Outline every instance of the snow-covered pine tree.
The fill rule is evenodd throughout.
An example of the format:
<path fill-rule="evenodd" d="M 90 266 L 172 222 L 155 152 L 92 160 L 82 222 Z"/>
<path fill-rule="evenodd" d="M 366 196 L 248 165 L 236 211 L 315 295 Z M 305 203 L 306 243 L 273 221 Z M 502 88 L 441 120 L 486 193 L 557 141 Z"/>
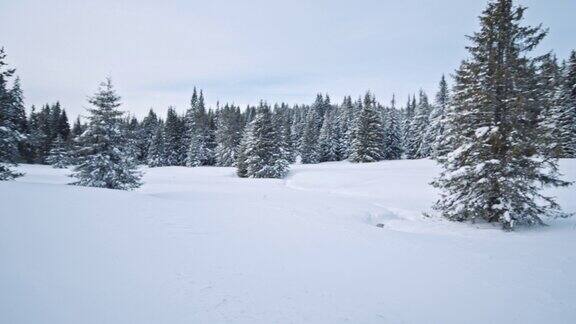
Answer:
<path fill-rule="evenodd" d="M 533 60 L 527 55 L 546 35 L 539 27 L 520 26 L 526 8 L 513 6 L 512 0 L 491 0 L 480 17 L 481 30 L 470 37 L 472 44 L 467 48 L 471 57 L 462 63 L 456 74 L 449 133 L 453 151 L 438 158 L 444 169 L 434 185 L 442 190 L 441 198 L 434 207 L 446 218 L 457 221 L 483 221 L 500 223 L 504 229 L 511 230 L 521 225 L 543 224 L 542 217 L 549 215 L 558 215 L 558 206 L 552 197 L 545 196 L 539 191 L 543 185 L 560 186 L 569 184 L 558 178 L 556 160 L 538 154 L 539 125 L 534 125 L 532 117 L 533 108 L 530 103 L 538 93 L 532 86 L 534 76 L 532 66 Z"/>
<path fill-rule="evenodd" d="M 350 162 L 375 162 L 383 159 L 382 144 L 384 141 L 384 135 L 382 126 L 380 113 L 376 109 L 372 95 L 368 91 L 364 97 L 362 107 L 357 116 L 353 128 L 351 142 L 351 148 L 349 158 Z"/>
<path fill-rule="evenodd" d="M 216 120 L 216 129 L 215 136 L 217 145 L 215 151 L 216 166 L 232 167 L 236 162 L 236 153 L 241 140 L 242 128 L 243 128 L 242 117 L 239 107 L 231 106 L 227 104 L 221 109 L 217 111 Z"/>
<path fill-rule="evenodd" d="M 10 180 L 22 175 L 22 174 L 12 170 L 9 166 L 15 166 L 17 161 L 20 159 L 19 146 L 23 136 L 19 131 L 18 118 L 19 114 L 15 106 L 14 98 L 11 94 L 8 84 L 8 79 L 14 74 L 15 70 L 6 68 L 4 48 L 0 48 L 0 181 L 6 180 Z"/>
<path fill-rule="evenodd" d="M 47 158 L 46 157 L 46 162 L 53 166 L 55 168 L 65 168 L 72 164 L 72 160 L 70 154 L 69 148 L 67 142 L 63 139 L 62 135 L 58 135 L 57 139 L 53 142 L 52 147 Z"/>
<path fill-rule="evenodd" d="M 78 116 L 74 123 L 71 131 L 71 135 L 73 139 L 77 137 L 82 134 L 82 133 L 85 129 L 85 126 L 81 123 L 80 118 Z"/>
<path fill-rule="evenodd" d="M 139 151 L 142 144 L 141 143 L 144 138 L 140 132 L 140 126 L 138 121 L 136 117 L 132 116 L 128 116 L 123 120 L 122 127 L 122 132 L 125 139 L 126 147 L 126 152 L 131 155 L 135 162 L 135 163 L 139 164 L 141 162 L 140 157 Z"/>
<path fill-rule="evenodd" d="M 314 107 L 310 107 L 307 112 L 304 124 L 300 147 L 300 151 L 301 161 L 304 164 L 312 164 L 319 163 L 320 159 L 318 144 L 319 133 L 319 129 L 317 125 L 319 117 L 317 109 L 314 109 Z"/>
<path fill-rule="evenodd" d="M 393 95 L 390 108 L 386 109 L 386 118 L 384 126 L 384 136 L 383 159 L 390 160 L 394 160 L 401 159 L 402 153 L 402 134 L 400 118 L 400 112 L 396 109 L 395 98 Z"/>
<path fill-rule="evenodd" d="M 166 154 L 165 159 L 166 165 L 171 166 L 180 166 L 185 165 L 186 151 L 189 145 L 184 145 L 183 136 L 184 132 L 183 127 L 183 123 L 173 107 L 168 107 L 166 120 L 164 126 L 164 133 Z"/>
<path fill-rule="evenodd" d="M 280 137 L 278 133 L 274 128 L 272 120 L 272 114 L 268 105 L 261 102 L 255 118 L 251 123 L 244 149 L 245 176 L 252 178 L 283 178 L 288 172 L 289 168 L 289 164 L 282 151 L 282 143 L 279 141 Z"/>
<path fill-rule="evenodd" d="M 13 115 L 14 113 L 14 123 L 18 132 L 19 132 L 21 136 L 18 144 L 19 158 L 19 162 L 25 162 L 29 161 L 30 147 L 27 135 L 29 131 L 28 126 L 25 109 L 23 92 L 21 88 L 20 78 L 16 77 L 14 81 L 13 85 L 9 92 L 10 98 L 11 96 Z"/>
<path fill-rule="evenodd" d="M 412 119 L 410 127 L 411 135 L 409 139 L 409 147 L 413 150 L 411 153 L 411 157 L 416 159 L 428 157 L 430 152 L 430 143 L 425 140 L 425 136 L 429 125 L 429 119 L 431 108 L 427 96 L 422 89 L 419 92 L 419 99 L 415 109 L 415 114 Z"/>
<path fill-rule="evenodd" d="M 433 158 L 447 153 L 447 143 L 444 138 L 445 128 L 447 118 L 449 99 L 449 89 L 444 75 L 442 75 L 439 85 L 439 89 L 436 95 L 435 103 L 430 114 L 429 125 L 425 137 L 426 142 L 430 143 L 430 156 Z"/>
<path fill-rule="evenodd" d="M 88 128 L 78 139 L 79 148 L 77 152 L 78 164 L 74 169 L 72 176 L 76 178 L 74 185 L 126 190 L 134 189 L 140 186 L 141 173 L 136 170 L 136 162 L 126 149 L 126 140 L 122 130 L 122 112 L 118 110 L 120 104 L 120 97 L 115 93 L 110 77 L 105 82 L 101 83 L 99 88 L 95 95 L 88 99 L 93 108 L 88 108 Z"/>
<path fill-rule="evenodd" d="M 541 61 L 537 69 L 537 76 L 534 87 L 539 91 L 537 106 L 542 108 L 540 114 L 536 116 L 542 124 L 542 129 L 546 131 L 545 136 L 539 136 L 540 153 L 554 157 L 561 157 L 563 153 L 562 142 L 563 127 L 559 127 L 564 110 L 561 104 L 560 99 L 562 91 L 562 83 L 561 70 L 556 58 L 550 53 L 541 57 Z"/>
<path fill-rule="evenodd" d="M 295 151 L 295 146 L 293 140 L 292 127 L 292 123 L 294 110 L 290 108 L 287 104 L 281 103 L 279 106 L 275 105 L 273 113 L 273 120 L 276 128 L 280 136 L 280 139 L 283 144 L 282 150 L 283 150 L 286 160 L 291 163 L 295 162 L 296 155 Z"/>
<path fill-rule="evenodd" d="M 332 111 L 328 111 L 325 113 L 324 120 L 322 126 L 320 130 L 318 142 L 319 156 L 319 161 L 322 162 L 333 161 L 337 161 L 339 156 L 339 142 L 336 134 L 335 123 L 335 119 L 334 114 L 336 113 Z"/>
<path fill-rule="evenodd" d="M 138 160 L 147 164 L 148 158 L 148 153 L 149 149 L 157 130 L 159 123 L 160 122 L 156 113 L 151 109 L 150 109 L 147 116 L 143 118 L 138 131 L 138 135 L 140 138 L 138 150 Z"/>
<path fill-rule="evenodd" d="M 412 129 L 416 112 L 416 101 L 415 94 L 412 98 L 408 97 L 406 106 L 404 110 L 403 123 L 403 151 L 407 159 L 413 159 L 417 158 L 418 148 L 419 147 L 414 144 L 418 142 L 414 138 L 414 131 Z"/>
<path fill-rule="evenodd" d="M 62 111 L 59 117 L 58 124 L 57 132 L 57 136 L 61 136 L 64 141 L 68 141 L 70 136 L 71 130 L 67 115 L 65 109 L 62 109 Z"/>
<path fill-rule="evenodd" d="M 185 161 L 185 165 L 193 167 L 203 165 L 210 165 L 214 153 L 212 150 L 210 143 L 211 136 L 209 124 L 209 119 L 205 107 L 204 99 L 202 91 L 198 94 L 195 87 L 190 103 L 190 107 L 187 111 L 185 116 L 186 124 L 185 138 L 187 151 Z"/>
<path fill-rule="evenodd" d="M 160 167 L 168 165 L 167 160 L 167 155 L 165 143 L 164 132 L 164 127 L 163 122 L 159 121 L 156 127 L 155 132 L 150 145 L 147 151 L 147 165 L 150 167 Z"/>
<path fill-rule="evenodd" d="M 293 112 L 293 115 L 290 128 L 292 129 L 290 131 L 292 139 L 291 139 L 293 147 L 293 156 L 294 162 L 297 156 L 301 156 L 300 150 L 302 146 L 302 141 L 305 125 L 306 115 L 306 111 L 300 106 L 297 105 L 292 108 Z"/>
<path fill-rule="evenodd" d="M 354 117 L 356 110 L 353 104 L 350 96 L 345 96 L 341 105 L 337 109 L 336 132 L 336 137 L 338 141 L 338 160 L 343 160 L 347 159 L 350 151 L 351 134 L 351 130 L 353 127 L 354 121 Z"/>
<path fill-rule="evenodd" d="M 570 56 L 563 69 L 562 82 L 560 93 L 558 100 L 558 109 L 556 119 L 557 128 L 560 150 L 558 155 L 561 157 L 572 158 L 576 158 L 576 51 L 572 51 Z"/>
<path fill-rule="evenodd" d="M 252 140 L 251 136 L 252 134 L 252 128 L 253 124 L 250 122 L 244 129 L 240 143 L 237 149 L 236 157 L 236 161 L 237 175 L 243 178 L 248 177 L 247 154 L 248 145 Z"/>

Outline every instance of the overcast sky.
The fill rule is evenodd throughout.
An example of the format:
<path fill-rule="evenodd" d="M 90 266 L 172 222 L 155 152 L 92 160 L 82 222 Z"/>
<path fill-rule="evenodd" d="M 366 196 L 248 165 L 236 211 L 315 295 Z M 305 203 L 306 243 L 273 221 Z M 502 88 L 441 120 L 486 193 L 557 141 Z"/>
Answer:
<path fill-rule="evenodd" d="M 182 112 L 186 109 L 194 85 L 203 89 L 208 103 L 213 106 L 216 101 L 255 105 L 261 98 L 270 102 L 311 103 L 317 92 L 328 93 L 336 103 L 346 94 L 357 96 L 367 90 L 372 90 L 380 101 L 388 102 L 394 92 L 402 105 L 407 95 L 421 88 L 432 94 L 441 75 L 452 73 L 465 56 L 466 35 L 477 29 L 477 17 L 487 2 L 482 0 L 271 1 L 206 0 L 202 1 L 128 1 L 0 0 L 0 46 L 5 46 L 9 62 L 21 77 L 27 106 L 59 100 L 72 116 L 82 113 L 87 104 L 86 97 L 95 91 L 99 82 L 109 75 L 123 98 L 123 108 L 141 117 L 151 106 L 163 114 L 170 104 Z M 549 36 L 542 44 L 540 51 L 554 50 L 563 59 L 576 44 L 576 0 L 522 0 L 529 8 L 526 21 L 532 24 L 542 23 L 551 30 Z"/>

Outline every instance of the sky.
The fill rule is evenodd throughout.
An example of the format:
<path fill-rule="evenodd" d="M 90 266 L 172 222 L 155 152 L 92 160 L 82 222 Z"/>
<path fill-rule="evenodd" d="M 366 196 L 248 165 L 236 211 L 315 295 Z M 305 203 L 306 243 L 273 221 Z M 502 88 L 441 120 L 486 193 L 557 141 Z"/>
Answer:
<path fill-rule="evenodd" d="M 388 103 L 394 93 L 402 106 L 408 95 L 422 89 L 432 95 L 442 74 L 450 75 L 466 56 L 466 36 L 478 29 L 478 16 L 486 4 L 485 0 L 437 0 L 277 1 L 270 0 L 242 1 L 227 0 L 197 1 L 132 1 L 110 0 L 89 1 L 57 0 L 0 0 L 0 46 L 5 47 L 8 62 L 20 76 L 27 106 L 59 101 L 72 117 L 85 112 L 87 97 L 95 92 L 100 82 L 110 76 L 123 101 L 122 109 L 141 118 L 151 107 L 162 114 L 172 105 L 181 113 L 186 110 L 194 86 L 203 89 L 208 105 L 227 102 L 243 105 L 255 104 L 262 100 L 270 102 L 312 103 L 318 92 L 329 94 L 333 102 L 340 102 L 345 95 L 356 97 L 370 89 L 381 102 Z M 520 0 L 516 2 L 528 6 L 526 24 L 541 24 L 550 29 L 549 35 L 537 50 L 542 53 L 552 50 L 564 59 L 576 45 L 576 0 Z"/>

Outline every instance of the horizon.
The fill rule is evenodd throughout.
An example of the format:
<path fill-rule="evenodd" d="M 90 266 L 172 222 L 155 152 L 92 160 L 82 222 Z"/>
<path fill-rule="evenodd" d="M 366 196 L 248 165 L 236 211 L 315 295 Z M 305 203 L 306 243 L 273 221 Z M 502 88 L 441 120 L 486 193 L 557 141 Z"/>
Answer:
<path fill-rule="evenodd" d="M 317 93 L 328 94 L 333 103 L 339 103 L 344 96 L 357 97 L 370 90 L 380 102 L 387 105 L 394 94 L 398 108 L 403 106 L 407 96 L 423 89 L 431 98 L 435 93 L 441 76 L 446 74 L 448 83 L 452 83 L 451 75 L 465 57 L 466 36 L 477 30 L 479 14 L 488 1 L 462 2 L 454 0 L 437 3 L 364 1 L 353 5 L 341 2 L 271 4 L 264 1 L 254 1 L 249 4 L 220 1 L 216 3 L 188 3 L 173 0 L 169 5 L 143 2 L 72 3 L 60 0 L 47 5 L 37 0 L 25 0 L 14 3 L 0 2 L 0 10 L 11 14 L 0 22 L 0 30 L 12 30 L 1 45 L 5 48 L 8 62 L 22 81 L 27 112 L 33 104 L 37 107 L 58 101 L 67 112 L 71 120 L 82 114 L 89 105 L 86 98 L 95 92 L 99 84 L 109 75 L 122 99 L 121 109 L 141 119 L 152 107 L 159 116 L 164 116 L 168 107 L 173 106 L 180 114 L 187 109 L 193 87 L 203 90 L 208 108 L 228 103 L 240 106 L 257 105 L 261 99 L 269 103 L 312 104 Z M 526 24 L 549 28 L 549 34 L 538 48 L 538 53 L 554 52 L 560 60 L 567 58 L 571 49 L 570 38 L 576 31 L 571 15 L 576 9 L 576 2 L 567 0 L 544 3 L 533 0 L 515 1 L 527 7 Z"/>

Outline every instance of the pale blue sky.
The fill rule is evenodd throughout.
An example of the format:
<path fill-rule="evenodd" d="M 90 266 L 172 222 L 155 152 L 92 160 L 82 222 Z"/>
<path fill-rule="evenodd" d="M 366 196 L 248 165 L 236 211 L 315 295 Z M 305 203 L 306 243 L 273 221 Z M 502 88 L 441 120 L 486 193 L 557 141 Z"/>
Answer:
<path fill-rule="evenodd" d="M 466 35 L 477 29 L 477 17 L 486 4 L 485 0 L 319 1 L 128 1 L 0 0 L 0 45 L 6 48 L 10 64 L 16 67 L 23 83 L 27 105 L 58 101 L 73 115 L 80 113 L 87 104 L 85 99 L 107 75 L 111 75 L 124 101 L 123 109 L 142 116 L 151 106 L 163 113 L 168 105 L 175 105 L 181 113 L 187 106 L 194 85 L 204 90 L 208 103 L 213 105 L 216 101 L 255 104 L 262 98 L 270 102 L 311 103 L 317 92 L 327 93 L 338 103 L 345 94 L 357 96 L 367 90 L 372 90 L 380 101 L 388 102 L 394 92 L 402 105 L 407 95 L 421 88 L 432 94 L 442 73 L 451 74 L 465 56 Z M 532 24 L 543 23 L 551 32 L 538 50 L 545 51 L 552 49 L 563 59 L 576 44 L 576 0 L 524 0 L 517 2 L 529 6 L 527 21 Z"/>

